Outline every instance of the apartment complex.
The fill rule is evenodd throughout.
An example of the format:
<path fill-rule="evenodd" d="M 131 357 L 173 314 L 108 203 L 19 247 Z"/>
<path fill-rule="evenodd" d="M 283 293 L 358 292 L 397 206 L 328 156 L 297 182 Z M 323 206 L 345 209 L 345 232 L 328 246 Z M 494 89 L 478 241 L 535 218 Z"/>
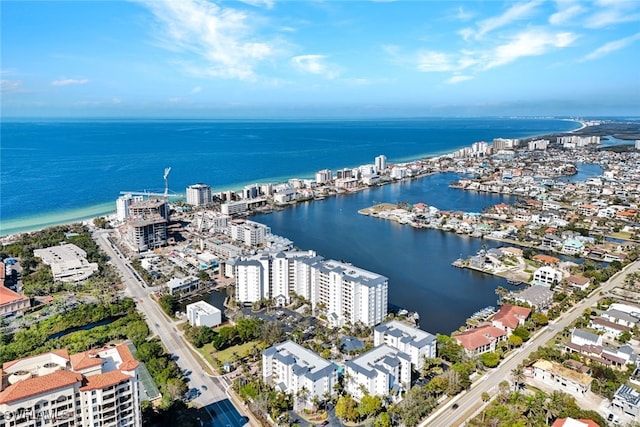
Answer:
<path fill-rule="evenodd" d="M 284 251 L 273 254 L 262 254 L 234 261 L 234 275 L 236 279 L 236 300 L 241 303 L 251 303 L 264 299 L 275 299 L 278 304 L 283 305 L 289 303 L 293 292 L 309 300 L 314 309 L 321 307 L 330 324 L 335 327 L 359 322 L 367 326 L 373 326 L 382 322 L 387 315 L 388 295 L 388 278 L 343 262 L 322 259 L 313 252 L 290 252 Z"/>
<path fill-rule="evenodd" d="M 125 427 L 142 425 L 140 406 L 138 375 L 138 364 L 126 344 L 98 349 L 69 356 L 67 350 L 56 350 L 51 352 L 4 363 L 1 370 L 2 378 L 0 385 L 0 427 L 46 426 L 57 427 L 81 426 L 86 427 Z"/>
<path fill-rule="evenodd" d="M 436 337 L 432 334 L 399 321 L 394 320 L 377 326 L 374 330 L 374 346 L 378 346 L 386 344 L 409 355 L 412 364 L 416 370 L 420 371 L 424 365 L 425 358 L 436 358 Z"/>
<path fill-rule="evenodd" d="M 365 394 L 385 397 L 391 393 L 397 396 L 403 390 L 409 389 L 411 377 L 411 360 L 410 356 L 388 345 L 381 345 L 345 363 L 346 378 L 345 387 L 346 391 L 359 401 Z"/>
<path fill-rule="evenodd" d="M 315 353 L 291 341 L 286 341 L 264 350 L 262 358 L 263 376 L 265 383 L 272 384 L 280 391 L 294 395 L 300 396 L 300 392 L 305 391 L 304 399 L 308 405 L 314 396 L 323 399 L 325 395 L 331 395 L 335 394 L 334 387 L 338 380 L 337 366 L 321 357 Z"/>

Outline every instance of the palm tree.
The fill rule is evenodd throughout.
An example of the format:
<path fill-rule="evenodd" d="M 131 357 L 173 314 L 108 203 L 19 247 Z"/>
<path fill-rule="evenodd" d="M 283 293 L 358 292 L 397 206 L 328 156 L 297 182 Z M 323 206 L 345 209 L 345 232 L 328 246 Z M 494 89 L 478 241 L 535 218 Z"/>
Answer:
<path fill-rule="evenodd" d="M 514 389 L 519 389 L 519 385 L 523 384 L 525 378 L 524 373 L 524 371 L 522 365 L 519 365 L 511 371 L 511 373 L 514 383 Z"/>

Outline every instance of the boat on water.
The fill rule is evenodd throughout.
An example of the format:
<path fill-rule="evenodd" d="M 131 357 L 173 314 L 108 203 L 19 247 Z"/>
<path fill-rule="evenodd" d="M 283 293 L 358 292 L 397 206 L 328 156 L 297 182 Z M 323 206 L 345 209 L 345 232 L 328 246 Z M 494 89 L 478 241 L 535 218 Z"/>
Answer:
<path fill-rule="evenodd" d="M 512 278 L 508 278 L 507 280 L 506 278 L 507 283 L 514 286 L 519 286 L 525 283 L 517 279 Z"/>

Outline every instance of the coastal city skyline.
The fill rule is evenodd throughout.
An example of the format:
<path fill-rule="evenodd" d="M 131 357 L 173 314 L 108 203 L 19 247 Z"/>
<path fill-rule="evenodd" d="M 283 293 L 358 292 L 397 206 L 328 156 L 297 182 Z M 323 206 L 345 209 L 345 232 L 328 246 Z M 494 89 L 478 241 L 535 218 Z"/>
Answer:
<path fill-rule="evenodd" d="M 3 2 L 2 103 L 4 117 L 234 117 L 458 115 L 629 115 L 638 111 L 639 85 L 634 59 L 640 51 L 640 5 L 634 1 L 486 2 L 286 2 L 253 0 L 241 2 L 180 1 L 100 2 Z"/>

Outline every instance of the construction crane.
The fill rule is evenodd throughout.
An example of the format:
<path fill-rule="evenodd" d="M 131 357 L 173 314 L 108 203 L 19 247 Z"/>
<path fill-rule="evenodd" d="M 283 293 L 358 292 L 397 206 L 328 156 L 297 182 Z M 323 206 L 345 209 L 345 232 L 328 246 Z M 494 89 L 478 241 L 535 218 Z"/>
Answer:
<path fill-rule="evenodd" d="M 165 184 L 164 193 L 158 193 L 146 191 L 120 191 L 120 195 L 144 196 L 151 197 L 151 196 L 156 197 L 162 197 L 166 200 L 168 200 L 169 191 L 168 186 L 168 176 L 171 170 L 171 166 L 164 169 L 164 173 L 163 177 Z"/>
<path fill-rule="evenodd" d="M 165 200 L 168 200 L 168 176 L 171 170 L 171 167 L 167 167 L 164 171 L 164 180 L 165 184 L 164 195 Z"/>

